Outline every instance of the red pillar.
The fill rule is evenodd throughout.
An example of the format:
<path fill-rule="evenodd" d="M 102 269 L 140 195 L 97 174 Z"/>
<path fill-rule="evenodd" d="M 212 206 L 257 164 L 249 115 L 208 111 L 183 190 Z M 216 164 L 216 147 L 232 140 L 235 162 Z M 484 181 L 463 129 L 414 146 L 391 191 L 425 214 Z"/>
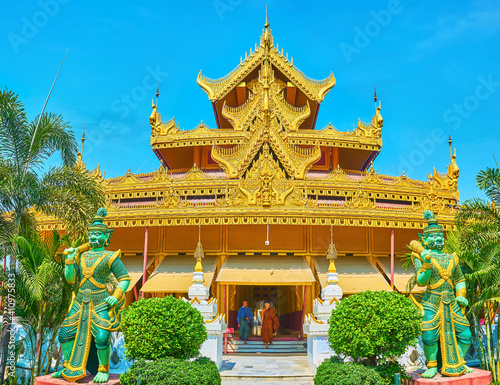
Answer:
<path fill-rule="evenodd" d="M 136 286 L 135 285 L 133 289 L 134 295 L 134 297 L 137 302 L 138 299 L 138 295 Z"/>
<path fill-rule="evenodd" d="M 143 272 L 142 282 L 143 288 L 146 281 L 147 263 L 148 240 L 148 226 L 146 226 L 145 229 L 145 235 L 144 252 L 143 271 Z M 144 293 L 145 292 L 141 291 L 141 297 L 144 298 Z"/>
<path fill-rule="evenodd" d="M 391 287 L 394 291 L 394 257 L 395 259 L 394 252 L 394 230 L 392 227 L 391 232 Z"/>
<path fill-rule="evenodd" d="M 222 285 L 223 293 L 223 304 L 224 312 L 226 319 L 226 324 L 229 324 L 229 315 L 227 309 L 226 294 L 227 296 L 227 285 L 223 284 L 225 285 Z"/>

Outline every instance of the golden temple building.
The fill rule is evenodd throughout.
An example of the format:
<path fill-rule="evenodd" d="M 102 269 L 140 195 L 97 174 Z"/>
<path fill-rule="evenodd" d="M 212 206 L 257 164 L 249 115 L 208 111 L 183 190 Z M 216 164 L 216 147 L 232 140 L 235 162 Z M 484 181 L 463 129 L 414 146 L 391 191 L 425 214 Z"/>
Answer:
<path fill-rule="evenodd" d="M 110 249 L 122 249 L 124 263 L 133 279 L 128 294 L 129 303 L 142 296 L 186 296 L 193 277 L 195 248 L 202 249 L 205 285 L 219 302 L 219 312 L 226 314 L 229 327 L 236 327 L 236 312 L 245 298 L 254 310 L 263 299 L 270 299 L 276 309 L 282 326 L 292 334 L 301 332 L 304 315 L 312 312 L 312 303 L 325 285 L 329 262 L 325 256 L 330 244 L 334 243 L 338 253 L 335 263 L 341 288 L 346 295 L 366 290 L 391 290 L 391 247 L 394 263 L 392 284 L 402 292 L 411 273 L 404 270 L 399 258 L 407 253 L 406 246 L 424 226 L 423 211 L 431 209 L 446 229 L 453 228 L 454 211 L 458 201 L 458 168 L 453 154 L 445 174 L 433 170 L 428 181 L 412 180 L 405 175 L 389 176 L 379 174 L 372 165 L 381 150 L 383 121 L 379 103 L 369 124 L 359 120 L 352 131 L 340 131 L 330 124 L 318 129 L 316 123 L 321 103 L 337 82 L 332 72 L 325 80 L 314 80 L 303 74 L 274 40 L 267 22 L 259 41 L 244 57 L 233 71 L 218 80 L 209 79 L 200 71 L 197 81 L 212 104 L 217 128 L 211 128 L 203 123 L 186 131 L 173 119 L 164 123 L 154 102 L 150 119 L 152 149 L 159 159 L 158 168 L 153 172 L 142 174 L 127 173 L 121 177 L 105 179 L 98 166 L 93 172 L 105 191 L 108 211 L 107 224 L 114 229 Z M 40 229 L 47 231 L 60 226 L 51 218 L 39 218 Z M 148 271 L 143 276 L 144 260 Z"/>

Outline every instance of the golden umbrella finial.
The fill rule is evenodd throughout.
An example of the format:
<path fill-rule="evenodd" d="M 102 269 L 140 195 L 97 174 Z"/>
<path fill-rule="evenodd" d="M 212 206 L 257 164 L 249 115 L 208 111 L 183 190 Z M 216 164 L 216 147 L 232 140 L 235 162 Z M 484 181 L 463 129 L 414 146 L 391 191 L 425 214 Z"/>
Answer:
<path fill-rule="evenodd" d="M 331 241 L 327 250 L 326 255 L 327 260 L 331 262 L 330 263 L 328 271 L 330 273 L 335 273 L 336 271 L 335 263 L 334 262 L 338 255 L 338 253 L 334 243 L 333 242 L 333 225 L 330 226 Z"/>
<path fill-rule="evenodd" d="M 201 262 L 204 257 L 204 252 L 203 247 L 201 241 L 201 223 L 199 226 L 199 237 L 196 249 L 194 253 L 194 258 L 198 261 L 196 262 L 195 271 L 197 272 L 201 272 L 203 271 Z"/>

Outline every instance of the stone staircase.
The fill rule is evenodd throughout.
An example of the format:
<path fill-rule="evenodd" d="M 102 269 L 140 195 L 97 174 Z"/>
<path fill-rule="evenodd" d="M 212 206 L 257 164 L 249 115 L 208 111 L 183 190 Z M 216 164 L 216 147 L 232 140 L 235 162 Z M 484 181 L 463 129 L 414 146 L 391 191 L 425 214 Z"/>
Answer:
<path fill-rule="evenodd" d="M 229 341 L 234 349 L 234 352 L 228 344 L 228 354 L 274 354 L 272 355 L 281 354 L 306 354 L 307 352 L 306 340 L 299 341 L 295 340 L 290 341 L 288 340 L 274 340 L 273 345 L 269 345 L 269 349 L 265 349 L 265 344 L 261 340 L 257 341 L 249 340 L 245 346 L 243 341 L 235 340 L 231 340 Z"/>

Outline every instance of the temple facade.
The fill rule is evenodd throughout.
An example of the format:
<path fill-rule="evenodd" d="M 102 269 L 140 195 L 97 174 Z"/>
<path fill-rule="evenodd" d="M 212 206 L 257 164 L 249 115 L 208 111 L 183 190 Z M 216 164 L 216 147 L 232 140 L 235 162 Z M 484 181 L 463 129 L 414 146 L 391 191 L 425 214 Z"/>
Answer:
<path fill-rule="evenodd" d="M 212 104 L 217 127 L 212 128 L 203 123 L 191 129 L 182 129 L 175 119 L 163 122 L 154 101 L 150 118 L 152 149 L 159 159 L 158 167 L 153 173 L 135 174 L 129 171 L 121 177 L 105 179 L 99 167 L 93 171 L 105 190 L 108 213 L 107 224 L 115 229 L 111 245 L 122 250 L 124 262 L 132 278 L 128 296 L 129 302 L 145 297 L 172 295 L 185 297 L 193 279 L 195 248 L 204 250 L 203 266 L 205 285 L 218 301 L 219 312 L 225 314 L 229 327 L 236 327 L 236 313 L 244 299 L 257 314 L 265 299 L 270 299 L 278 314 L 285 335 L 301 337 L 304 316 L 312 312 L 313 301 L 327 284 L 328 261 L 325 252 L 334 245 L 337 251 L 335 265 L 344 295 L 366 290 L 404 290 L 411 273 L 404 270 L 399 258 L 407 252 L 406 246 L 422 228 L 424 210 L 431 209 L 446 230 L 453 227 L 454 212 L 458 201 L 458 168 L 453 154 L 446 173 L 432 172 L 427 181 L 412 180 L 405 175 L 389 176 L 379 174 L 372 166 L 382 147 L 383 120 L 379 103 L 370 122 L 357 121 L 353 130 L 341 131 L 330 124 L 318 129 L 316 123 L 321 103 L 337 82 L 332 72 L 325 80 L 313 80 L 302 73 L 275 42 L 267 22 L 259 41 L 240 61 L 239 65 L 223 78 L 212 80 L 200 72 L 196 80 Z M 48 231 L 61 226 L 51 218 L 41 217 L 39 221 L 41 229 Z"/>

